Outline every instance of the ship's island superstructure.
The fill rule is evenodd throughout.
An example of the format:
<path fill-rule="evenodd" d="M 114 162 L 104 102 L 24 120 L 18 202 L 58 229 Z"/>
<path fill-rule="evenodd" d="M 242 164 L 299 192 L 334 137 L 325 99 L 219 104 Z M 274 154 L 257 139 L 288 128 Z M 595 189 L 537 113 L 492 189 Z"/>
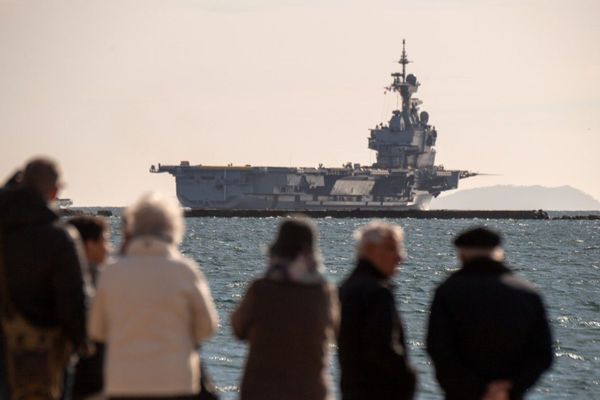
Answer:
<path fill-rule="evenodd" d="M 380 124 L 370 131 L 368 147 L 377 152 L 377 162 L 371 166 L 348 163 L 341 168 L 326 168 L 321 165 L 317 168 L 253 166 L 217 166 L 191 165 L 186 160 L 177 165 L 152 165 L 149 172 L 156 173 L 168 172 L 176 178 L 176 192 L 181 205 L 193 209 L 280 209 L 293 211 L 312 210 L 390 210 L 427 209 L 430 201 L 443 191 L 457 188 L 459 180 L 477 174 L 466 171 L 445 169 L 434 164 L 437 133 L 434 127 L 429 124 L 429 115 L 426 111 L 419 112 L 420 100 L 411 96 L 417 91 L 420 84 L 414 74 L 406 74 L 407 57 L 403 41 L 402 55 L 398 63 L 402 65 L 402 72 L 392 73 L 393 82 L 385 90 L 398 93 L 402 98 L 401 109 L 394 110 L 388 124 Z"/>

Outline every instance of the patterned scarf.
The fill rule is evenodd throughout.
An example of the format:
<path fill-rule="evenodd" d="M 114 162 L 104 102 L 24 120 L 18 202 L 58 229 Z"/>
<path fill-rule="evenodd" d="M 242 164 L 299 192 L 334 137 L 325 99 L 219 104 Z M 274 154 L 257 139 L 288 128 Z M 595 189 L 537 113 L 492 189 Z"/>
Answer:
<path fill-rule="evenodd" d="M 294 259 L 289 259 L 273 256 L 270 259 L 269 266 L 265 274 L 266 278 L 276 281 L 294 282 L 304 284 L 317 284 L 325 281 L 323 274 L 323 267 L 320 255 L 309 252 L 305 252 L 300 254 Z"/>

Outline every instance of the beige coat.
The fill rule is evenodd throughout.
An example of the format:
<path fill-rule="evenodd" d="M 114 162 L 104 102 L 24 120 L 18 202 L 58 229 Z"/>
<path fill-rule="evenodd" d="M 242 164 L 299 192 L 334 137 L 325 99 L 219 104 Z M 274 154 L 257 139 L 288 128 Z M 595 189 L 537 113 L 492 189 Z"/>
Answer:
<path fill-rule="evenodd" d="M 241 388 L 241 399 L 280 400 L 322 400 L 331 398 L 331 379 L 327 369 L 330 343 L 334 341 L 338 322 L 338 302 L 336 288 L 325 283 L 308 284 L 274 281 L 263 278 L 252 283 L 238 307 L 232 315 L 231 322 L 234 333 L 238 338 L 249 342 L 250 348 Z"/>
<path fill-rule="evenodd" d="M 143 237 L 132 241 L 125 256 L 114 264 L 107 266 L 101 274 L 89 321 L 89 334 L 93 340 L 107 343 L 105 371 L 105 393 L 110 396 L 164 396 L 194 394 L 199 392 L 199 358 L 196 349 L 200 342 L 210 337 L 217 329 L 218 317 L 207 283 L 197 264 L 179 253 L 176 247 L 151 237 Z"/>

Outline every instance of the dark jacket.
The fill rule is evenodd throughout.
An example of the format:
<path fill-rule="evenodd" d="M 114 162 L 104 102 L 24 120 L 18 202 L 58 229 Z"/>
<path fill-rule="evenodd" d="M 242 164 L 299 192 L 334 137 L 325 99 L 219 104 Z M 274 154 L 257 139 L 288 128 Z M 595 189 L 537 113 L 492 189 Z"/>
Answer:
<path fill-rule="evenodd" d="M 59 327 L 76 348 L 83 343 L 86 336 L 86 300 L 82 276 L 80 245 L 76 231 L 62 227 L 58 221 L 58 217 L 47 205 L 42 196 L 26 189 L 1 189 L 0 194 L 0 225 L 4 258 L 4 268 L 11 300 L 16 309 L 32 324 L 42 327 Z"/>
<path fill-rule="evenodd" d="M 437 378 L 446 395 L 446 399 L 480 399 L 485 392 L 487 384 L 494 380 L 510 380 L 513 385 L 510 399 L 521 399 L 526 390 L 533 385 L 543 372 L 550 367 L 553 357 L 551 333 L 541 297 L 530 283 L 514 274 L 505 266 L 488 258 L 479 258 L 465 265 L 442 283 L 436 291 L 431 310 L 427 339 L 427 350 L 433 360 Z"/>
<path fill-rule="evenodd" d="M 415 373 L 408 363 L 406 346 L 401 321 L 395 305 L 391 284 L 373 265 L 364 260 L 360 260 L 356 268 L 340 287 L 339 292 L 341 307 L 341 323 L 338 342 L 341 371 L 341 388 L 343 400 L 392 399 L 409 399 L 413 398 L 416 382 Z"/>
<path fill-rule="evenodd" d="M 101 393 L 104 386 L 104 378 L 103 373 L 105 353 L 105 344 L 97 342 L 93 342 L 95 350 L 92 355 L 81 355 L 78 360 L 75 366 L 72 386 L 71 391 L 71 396 L 72 400 L 81 400 L 92 395 Z M 98 265 L 89 265 L 91 283 L 95 289 L 98 276 Z"/>
<path fill-rule="evenodd" d="M 94 343 L 95 351 L 93 355 L 80 358 L 75 367 L 71 397 L 74 400 L 80 400 L 91 395 L 101 393 L 104 386 L 103 371 L 105 352 L 105 345 L 101 343 Z"/>

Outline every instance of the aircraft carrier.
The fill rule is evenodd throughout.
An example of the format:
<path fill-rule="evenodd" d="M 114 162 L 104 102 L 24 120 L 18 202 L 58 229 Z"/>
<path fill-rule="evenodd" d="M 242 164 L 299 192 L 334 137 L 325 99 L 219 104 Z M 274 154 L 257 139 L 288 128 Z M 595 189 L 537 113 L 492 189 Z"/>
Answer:
<path fill-rule="evenodd" d="M 389 122 L 379 124 L 371 130 L 368 139 L 368 147 L 376 152 L 376 163 L 370 166 L 362 166 L 357 163 L 347 163 L 342 168 L 310 167 L 238 166 L 229 165 L 225 166 L 192 165 L 187 161 L 181 161 L 179 165 L 151 165 L 150 173 L 170 173 L 176 178 L 176 194 L 182 206 L 194 210 L 285 210 L 289 211 L 354 210 L 374 211 L 381 210 L 426 210 L 432 198 L 444 191 L 457 188 L 459 180 L 476 174 L 468 171 L 450 170 L 435 165 L 437 130 L 430 124 L 428 112 L 418 110 L 422 102 L 413 96 L 421 85 L 414 74 L 406 74 L 407 59 L 404 40 L 402 54 L 398 62 L 402 67 L 402 72 L 391 73 L 393 81 L 385 90 L 401 96 L 401 107 L 393 111 Z"/>

